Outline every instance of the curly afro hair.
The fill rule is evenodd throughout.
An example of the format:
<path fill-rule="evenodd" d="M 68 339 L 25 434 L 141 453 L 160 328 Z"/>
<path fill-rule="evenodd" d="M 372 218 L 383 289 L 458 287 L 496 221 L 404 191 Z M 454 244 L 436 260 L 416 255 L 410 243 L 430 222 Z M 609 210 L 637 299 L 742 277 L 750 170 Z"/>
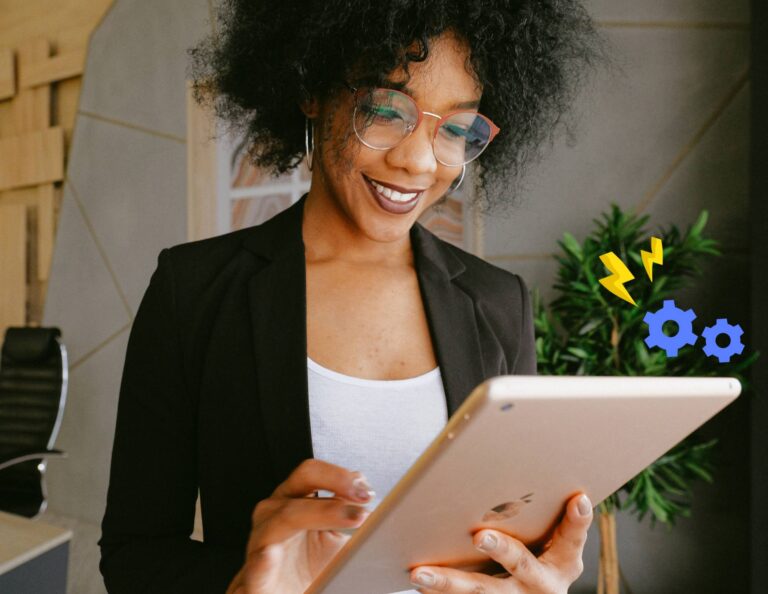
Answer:
<path fill-rule="evenodd" d="M 338 91 L 341 80 L 362 83 L 379 81 L 401 66 L 407 75 L 409 62 L 426 60 L 432 39 L 449 30 L 469 45 L 468 69 L 483 90 L 479 109 L 502 129 L 494 141 L 472 164 L 475 168 L 473 206 L 487 214 L 515 201 L 526 167 L 541 158 L 545 141 L 552 138 L 561 123 L 571 138 L 574 126 L 566 117 L 589 68 L 608 62 L 605 42 L 579 0 L 334 0 L 312 1 L 290 0 L 222 0 L 218 7 L 216 33 L 189 50 L 195 100 L 213 107 L 215 114 L 243 137 L 253 163 L 277 176 L 297 166 L 304 157 L 305 118 L 298 104 L 311 97 L 326 99 Z"/>

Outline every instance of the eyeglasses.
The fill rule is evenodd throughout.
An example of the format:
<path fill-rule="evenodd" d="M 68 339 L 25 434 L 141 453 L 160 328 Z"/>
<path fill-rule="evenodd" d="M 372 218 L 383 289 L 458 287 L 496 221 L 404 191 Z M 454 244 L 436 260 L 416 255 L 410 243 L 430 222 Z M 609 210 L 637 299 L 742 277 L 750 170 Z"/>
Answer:
<path fill-rule="evenodd" d="M 411 96 L 400 91 L 386 88 L 355 88 L 345 81 L 343 82 L 354 95 L 355 105 L 352 118 L 353 126 L 358 139 L 366 146 L 376 150 L 385 150 L 395 147 L 408 137 L 421 123 L 425 114 L 439 119 L 432 138 L 433 151 L 437 161 L 448 166 L 461 166 L 473 161 L 484 151 L 500 130 L 490 119 L 473 110 L 457 110 L 441 116 L 437 114 L 421 110 Z"/>

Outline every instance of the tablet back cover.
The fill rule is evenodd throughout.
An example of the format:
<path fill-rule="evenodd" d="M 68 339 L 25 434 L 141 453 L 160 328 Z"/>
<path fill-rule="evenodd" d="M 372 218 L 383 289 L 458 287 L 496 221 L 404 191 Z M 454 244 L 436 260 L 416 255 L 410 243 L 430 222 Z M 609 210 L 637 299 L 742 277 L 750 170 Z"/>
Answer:
<path fill-rule="evenodd" d="M 306 594 L 385 594 L 413 588 L 409 580 L 409 569 L 422 563 L 470 568 L 473 563 L 489 559 L 473 547 L 470 535 L 484 527 L 500 529 L 531 545 L 546 538 L 561 516 L 565 499 L 582 490 L 595 505 L 636 475 L 733 400 L 741 390 L 738 381 L 730 378 L 666 378 L 499 376 L 481 383 L 458 409 L 442 431 L 309 588 Z"/>

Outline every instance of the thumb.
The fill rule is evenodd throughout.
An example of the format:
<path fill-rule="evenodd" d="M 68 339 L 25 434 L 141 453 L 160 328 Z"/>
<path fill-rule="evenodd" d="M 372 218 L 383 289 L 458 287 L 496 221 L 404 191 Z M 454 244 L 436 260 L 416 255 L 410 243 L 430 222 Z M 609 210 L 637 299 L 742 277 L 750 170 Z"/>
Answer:
<path fill-rule="evenodd" d="M 277 591 L 270 588 L 275 584 L 284 554 L 283 546 L 279 543 L 274 543 L 253 551 L 249 551 L 243 570 L 243 580 L 245 587 L 243 594 L 253 592 Z"/>
<path fill-rule="evenodd" d="M 562 564 L 567 564 L 581 558 L 587 538 L 587 533 L 593 517 L 592 503 L 585 494 L 579 494 L 569 500 L 566 507 L 566 513 L 554 533 L 551 545 L 543 556 L 548 560 L 552 560 Z"/>

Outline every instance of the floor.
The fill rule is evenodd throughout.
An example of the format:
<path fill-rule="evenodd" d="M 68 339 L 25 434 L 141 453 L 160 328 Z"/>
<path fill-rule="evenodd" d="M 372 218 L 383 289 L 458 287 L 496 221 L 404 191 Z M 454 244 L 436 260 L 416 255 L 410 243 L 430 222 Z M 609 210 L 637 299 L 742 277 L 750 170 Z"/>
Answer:
<path fill-rule="evenodd" d="M 98 567 L 100 556 L 100 551 L 97 543 L 101 535 L 101 526 L 59 514 L 52 510 L 47 510 L 35 519 L 39 521 L 72 530 L 73 536 L 70 546 L 67 586 L 67 593 L 72 594 L 107 594 Z"/>

